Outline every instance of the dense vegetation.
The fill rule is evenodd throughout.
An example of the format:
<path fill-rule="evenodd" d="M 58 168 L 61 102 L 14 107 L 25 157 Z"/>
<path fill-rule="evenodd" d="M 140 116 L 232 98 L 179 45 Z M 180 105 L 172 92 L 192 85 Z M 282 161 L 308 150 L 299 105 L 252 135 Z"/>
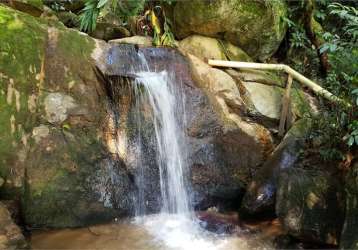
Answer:
<path fill-rule="evenodd" d="M 309 24 L 314 27 L 309 27 L 296 16 L 302 16 L 301 13 L 307 10 L 310 1 L 299 1 L 291 5 L 290 14 L 291 19 L 287 20 L 289 27 L 289 50 L 303 50 L 307 60 L 306 66 L 300 61 L 288 60 L 298 69 L 307 73 L 312 77 L 317 79 L 323 86 L 336 95 L 347 101 L 349 105 L 324 102 L 322 106 L 324 108 L 320 116 L 313 120 L 315 128 L 311 138 L 319 138 L 320 152 L 323 159 L 328 160 L 341 160 L 350 161 L 351 159 L 353 148 L 358 145 L 358 112 L 357 108 L 358 102 L 358 74 L 357 70 L 358 62 L 358 11 L 355 3 L 351 1 L 343 2 L 335 2 L 322 0 L 317 1 L 312 15 L 304 18 L 310 18 Z M 317 73 L 318 66 L 320 60 L 320 67 L 321 71 Z M 320 41 L 318 44 L 311 40 L 315 39 Z M 318 58 L 314 56 L 317 51 Z M 311 31 L 315 32 L 312 37 Z M 305 71 L 305 67 L 310 69 Z"/>

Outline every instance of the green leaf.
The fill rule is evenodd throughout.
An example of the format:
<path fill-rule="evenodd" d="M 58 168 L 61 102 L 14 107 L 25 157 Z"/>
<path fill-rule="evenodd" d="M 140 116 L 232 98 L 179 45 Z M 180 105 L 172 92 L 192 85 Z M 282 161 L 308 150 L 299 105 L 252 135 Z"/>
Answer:
<path fill-rule="evenodd" d="M 350 136 L 348 142 L 347 141 L 348 146 L 352 146 L 355 140 L 356 139 L 352 136 Z"/>
<path fill-rule="evenodd" d="M 103 5 L 106 5 L 108 1 L 109 0 L 99 0 L 99 1 L 97 5 L 98 10 L 99 9 L 103 7 L 105 6 Z"/>

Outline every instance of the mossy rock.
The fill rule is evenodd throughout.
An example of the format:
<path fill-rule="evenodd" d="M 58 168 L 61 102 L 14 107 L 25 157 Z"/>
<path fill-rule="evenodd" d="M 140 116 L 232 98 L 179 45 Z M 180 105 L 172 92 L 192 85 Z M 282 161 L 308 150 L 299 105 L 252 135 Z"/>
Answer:
<path fill-rule="evenodd" d="M 61 22 L 67 27 L 72 28 L 80 28 L 80 22 L 81 24 L 80 18 L 79 16 L 71 12 L 63 11 L 59 12 L 57 12 L 56 15 Z"/>
<path fill-rule="evenodd" d="M 98 42 L 86 35 L 74 30 L 66 29 L 62 23 L 40 19 L 0 5 L 0 124 L 0 176 L 6 181 L 1 190 L 1 198 L 22 200 L 23 217 L 29 226 L 53 227 L 72 227 L 107 221 L 124 213 L 129 209 L 129 193 L 126 188 L 129 182 L 123 166 L 117 162 L 105 147 L 103 138 L 103 122 L 107 115 L 107 99 L 101 82 L 99 82 L 93 69 L 94 62 L 92 57 Z M 106 178 L 114 174 L 118 177 L 116 183 Z"/>
<path fill-rule="evenodd" d="M 292 235 L 303 240 L 324 244 L 338 245 L 344 212 L 344 203 L 342 197 L 342 190 L 341 185 L 338 180 L 326 172 L 313 169 L 310 170 L 301 168 L 292 168 L 283 171 L 280 173 L 276 198 L 276 214 L 286 230 Z"/>
<path fill-rule="evenodd" d="M 48 136 L 40 140 L 31 147 L 27 161 L 27 175 L 25 193 L 23 197 L 23 211 L 25 223 L 29 226 L 36 227 L 76 227 L 111 221 L 114 217 L 119 217 L 130 210 L 129 188 L 130 183 L 123 166 L 119 166 L 113 159 L 109 161 L 105 146 L 89 135 L 96 133 L 84 132 L 78 129 L 72 129 L 64 131 L 52 128 Z"/>
<path fill-rule="evenodd" d="M 41 0 L 11 0 L 13 1 L 9 1 L 8 6 L 22 12 L 29 14 L 33 16 L 38 17 L 42 14 L 44 8 L 43 1 Z"/>
<path fill-rule="evenodd" d="M 180 1 L 174 6 L 175 33 L 178 38 L 184 38 L 192 34 L 198 34 L 223 39 L 228 41 L 244 50 L 250 56 L 255 59 L 265 60 L 273 54 L 278 48 L 286 32 L 287 27 L 283 20 L 287 15 L 287 7 L 284 1 L 280 0 L 264 1 L 230 0 L 205 1 L 199 0 L 194 0 L 192 1 Z"/>

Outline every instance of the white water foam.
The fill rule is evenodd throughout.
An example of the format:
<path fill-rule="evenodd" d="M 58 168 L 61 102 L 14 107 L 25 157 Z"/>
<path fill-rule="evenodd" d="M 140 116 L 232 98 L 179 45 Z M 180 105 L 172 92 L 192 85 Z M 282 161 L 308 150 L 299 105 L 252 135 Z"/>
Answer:
<path fill-rule="evenodd" d="M 136 217 L 134 223 L 139 226 L 143 226 L 153 237 L 157 244 L 164 249 L 173 250 L 224 250 L 247 249 L 246 244 L 243 240 L 238 241 L 238 237 L 231 237 L 227 235 L 218 235 L 202 229 L 197 221 L 189 216 L 176 214 L 166 214 L 162 213 L 155 215 L 151 215 L 140 217 Z"/>

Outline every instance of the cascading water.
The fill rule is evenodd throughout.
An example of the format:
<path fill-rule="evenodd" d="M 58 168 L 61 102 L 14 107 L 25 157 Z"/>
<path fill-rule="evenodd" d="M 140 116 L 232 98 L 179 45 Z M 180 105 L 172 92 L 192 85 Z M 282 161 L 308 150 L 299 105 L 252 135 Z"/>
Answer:
<path fill-rule="evenodd" d="M 187 192 L 185 185 L 184 174 L 186 171 L 185 150 L 183 146 L 185 145 L 182 124 L 184 117 L 178 100 L 182 93 L 177 93 L 171 84 L 167 72 L 162 72 L 158 73 L 152 72 L 142 72 L 137 74 L 136 84 L 144 90 L 142 96 L 138 97 L 141 101 L 144 98 L 148 100 L 152 109 L 152 118 L 155 130 L 155 135 L 157 146 L 157 163 L 159 167 L 160 177 L 160 184 L 162 204 L 161 213 L 182 214 L 189 214 L 189 204 Z"/>
<path fill-rule="evenodd" d="M 157 72 L 150 70 L 145 58 L 139 51 L 140 66 L 136 65 L 136 69 L 132 69 L 132 74 L 136 77 L 133 85 L 135 96 L 137 133 L 136 150 L 136 164 L 139 169 L 137 172 L 136 181 L 138 187 L 135 224 L 142 226 L 152 235 L 157 243 L 157 249 L 207 250 L 226 249 L 227 238 L 222 238 L 201 228 L 191 208 L 189 196 L 190 186 L 187 180 L 188 172 L 186 135 L 184 131 L 186 119 L 185 112 L 185 94 L 180 83 L 176 82 L 175 77 L 172 72 L 163 71 Z M 159 214 L 147 214 L 146 207 L 147 203 L 146 190 L 151 183 L 146 182 L 148 172 L 144 157 L 146 153 L 142 142 L 141 127 L 143 126 L 141 116 L 142 112 L 146 112 L 146 116 L 149 116 L 154 128 L 154 137 L 156 152 L 156 164 L 159 169 L 158 175 L 160 187 L 160 200 L 161 208 Z M 149 104 L 150 111 L 141 107 Z"/>

